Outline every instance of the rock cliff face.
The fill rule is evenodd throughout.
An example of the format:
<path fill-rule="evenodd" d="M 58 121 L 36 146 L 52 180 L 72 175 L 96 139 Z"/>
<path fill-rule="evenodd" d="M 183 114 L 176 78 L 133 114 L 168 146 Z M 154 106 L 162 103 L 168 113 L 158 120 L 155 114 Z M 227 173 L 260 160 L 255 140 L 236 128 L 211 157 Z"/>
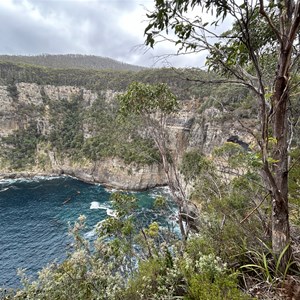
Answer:
<path fill-rule="evenodd" d="M 256 120 L 249 118 L 240 118 L 234 117 L 226 111 L 222 111 L 214 107 L 201 110 L 202 99 L 194 99 L 182 102 L 181 109 L 174 117 L 170 119 L 168 125 L 171 135 L 171 143 L 177 150 L 180 156 L 186 151 L 196 149 L 205 155 L 209 156 L 215 147 L 219 147 L 226 142 L 233 136 L 238 136 L 243 141 L 248 144 L 251 144 L 252 138 L 247 131 L 247 127 L 253 129 L 257 124 Z"/>
<path fill-rule="evenodd" d="M 0 86 L 0 137 L 10 136 L 15 130 L 27 128 L 32 121 L 36 121 L 37 132 L 44 135 L 49 135 L 52 129 L 50 119 L 56 117 L 50 114 L 49 103 L 60 101 L 69 101 L 75 95 L 81 95 L 83 109 L 90 107 L 98 97 L 97 93 L 81 88 L 70 86 L 59 86 L 41 85 L 26 83 L 20 83 L 13 86 Z M 47 162 L 42 165 L 32 166 L 31 174 L 39 173 L 54 174 L 67 174 L 72 175 L 84 181 L 101 183 L 105 185 L 122 189 L 139 190 L 166 184 L 166 178 L 160 166 L 156 164 L 148 165 L 127 164 L 122 160 L 115 158 L 106 158 L 95 161 L 87 160 L 80 160 L 75 163 L 65 158 L 58 157 L 53 149 L 48 149 L 47 146 L 37 144 L 36 157 L 42 157 Z M 224 119 L 224 113 L 213 107 L 200 112 L 201 99 L 187 99 L 182 102 L 180 111 L 168 119 L 168 127 L 171 147 L 176 153 L 179 158 L 178 163 L 185 150 L 197 149 L 208 156 L 214 147 L 222 144 L 231 136 L 239 136 L 244 142 L 249 142 L 246 132 L 235 119 Z M 101 96 L 108 105 L 112 105 L 115 93 L 111 91 L 103 91 Z M 10 168 L 2 161 L 0 168 L 0 174 L 19 174 L 14 170 Z M 83 129 L 85 138 L 91 136 L 88 126 Z M 245 126 L 253 126 L 250 120 L 244 120 Z"/>
<path fill-rule="evenodd" d="M 190 129 L 190 135 L 188 141 L 188 149 L 199 149 L 202 153 L 206 155 L 210 155 L 215 147 L 220 146 L 233 136 L 237 136 L 243 141 L 250 144 L 252 140 L 252 138 L 247 131 L 247 128 L 255 128 L 257 124 L 256 120 L 248 118 L 244 118 L 238 119 L 229 115 L 223 112 L 216 108 L 212 107 L 205 110 L 195 118 L 195 121 L 192 125 Z"/>
<path fill-rule="evenodd" d="M 18 128 L 18 125 L 16 119 L 16 113 L 15 108 L 13 104 L 13 99 L 10 97 L 6 86 L 0 86 L 0 116 L 0 133 L 2 137 L 11 133 Z"/>
<path fill-rule="evenodd" d="M 117 188 L 131 190 L 141 190 L 160 185 L 166 184 L 166 178 L 161 168 L 157 164 L 141 166 L 133 163 L 127 164 L 120 159 L 114 158 L 103 159 L 93 162 L 87 160 L 75 163 L 67 159 L 57 158 L 56 153 L 38 145 L 37 150 L 37 157 L 42 155 L 47 158 L 47 164 L 42 167 L 34 166 L 28 171 L 17 171 L 7 167 L 3 163 L 0 172 L 0 177 L 31 176 L 38 174 L 66 174 L 74 176 L 84 181 L 104 184 L 104 185 Z M 31 121 L 36 120 L 39 132 L 47 136 L 51 131 L 51 126 L 49 120 L 52 116 L 49 115 L 49 107 L 46 101 L 70 101 L 72 95 L 81 93 L 83 100 L 83 107 L 90 107 L 95 100 L 97 99 L 98 95 L 92 91 L 70 86 L 40 86 L 36 84 L 22 83 L 16 85 L 15 99 L 7 86 L 0 86 L 0 137 L 5 137 L 13 134 L 15 130 L 26 128 Z M 102 96 L 104 96 L 108 106 L 115 94 L 111 91 L 105 91 Z M 85 136 L 91 135 L 87 130 Z"/>
<path fill-rule="evenodd" d="M 161 168 L 157 165 L 144 166 L 139 166 L 135 164 L 125 164 L 122 160 L 115 158 L 112 159 L 100 160 L 94 163 L 85 166 L 79 165 L 61 165 L 59 172 L 62 173 L 73 176 L 86 182 L 96 183 L 100 183 L 106 186 L 119 189 L 130 190 L 143 190 L 157 186 L 167 184 L 165 175 Z"/>

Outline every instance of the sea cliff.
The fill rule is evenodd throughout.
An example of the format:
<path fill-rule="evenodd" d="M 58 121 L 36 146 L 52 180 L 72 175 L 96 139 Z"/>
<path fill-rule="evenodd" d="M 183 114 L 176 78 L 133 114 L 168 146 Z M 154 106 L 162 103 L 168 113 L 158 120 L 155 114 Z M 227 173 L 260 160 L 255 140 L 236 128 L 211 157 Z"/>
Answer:
<path fill-rule="evenodd" d="M 143 128 L 133 124 L 129 136 L 120 129 L 110 127 L 115 117 L 117 102 L 116 97 L 119 92 L 111 90 L 104 90 L 96 92 L 82 87 L 45 85 L 21 82 L 16 84 L 0 86 L 0 133 L 2 148 L 0 159 L 0 176 L 7 177 L 42 175 L 53 175 L 67 174 L 87 182 L 99 183 L 116 188 L 132 190 L 140 190 L 167 184 L 165 175 L 153 149 L 149 156 L 154 156 L 148 161 L 140 157 L 141 148 L 148 145 L 143 132 Z M 205 155 L 209 156 L 214 148 L 225 142 L 232 136 L 236 136 L 249 143 L 251 139 L 244 128 L 256 126 L 254 121 L 248 115 L 240 117 L 240 122 L 233 118 L 231 113 L 215 105 L 207 105 L 209 98 L 188 95 L 180 98 L 180 109 L 169 117 L 167 126 L 169 134 L 169 144 L 171 151 L 176 154 L 176 164 L 179 165 L 183 154 L 187 151 L 196 149 Z M 136 136 L 142 137 L 142 144 L 136 144 Z M 120 144 L 111 146 L 111 140 L 119 140 Z M 99 131 L 103 136 L 98 138 Z M 127 148 L 125 155 L 123 149 Z"/>

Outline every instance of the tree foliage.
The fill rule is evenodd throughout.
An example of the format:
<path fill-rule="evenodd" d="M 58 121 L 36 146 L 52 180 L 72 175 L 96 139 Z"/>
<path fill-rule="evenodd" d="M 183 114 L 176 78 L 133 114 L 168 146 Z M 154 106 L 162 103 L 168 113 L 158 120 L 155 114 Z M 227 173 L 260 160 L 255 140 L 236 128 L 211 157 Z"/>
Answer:
<path fill-rule="evenodd" d="M 66 99 L 62 99 L 62 101 L 53 102 L 49 102 L 50 106 L 50 113 L 51 117 L 50 122 L 52 129 L 49 138 L 49 140 L 53 148 L 57 150 L 60 153 L 71 155 L 73 154 L 81 148 L 84 140 L 83 135 L 82 109 L 83 101 L 82 92 L 77 95 L 73 95 L 69 101 Z"/>
<path fill-rule="evenodd" d="M 57 68 L 61 69 L 63 68 L 74 69 L 97 70 L 125 70 L 138 71 L 143 69 L 143 67 L 128 64 L 117 61 L 106 57 L 102 57 L 91 55 L 70 54 L 62 55 L 57 55 L 44 54 L 40 55 L 33 56 L 9 55 L 0 55 L 0 60 L 15 63 L 20 63 L 46 67 L 53 68 Z"/>
<path fill-rule="evenodd" d="M 11 85 L 22 82 L 35 83 L 40 85 L 71 86 L 84 87 L 93 91 L 100 93 L 107 90 L 118 91 L 123 91 L 134 81 L 151 84 L 164 83 L 171 87 L 171 90 L 182 100 L 189 98 L 195 95 L 199 97 L 203 97 L 210 94 L 211 90 L 201 86 L 196 86 L 189 82 L 181 79 L 184 78 L 211 78 L 212 76 L 201 70 L 197 69 L 181 69 L 175 70 L 170 68 L 150 69 L 143 69 L 139 71 L 102 69 L 104 70 L 83 69 L 69 68 L 58 68 L 42 67 L 38 65 L 31 64 L 15 63 L 7 61 L 0 61 L 0 82 L 4 85 Z"/>
<path fill-rule="evenodd" d="M 149 115 L 158 111 L 167 114 L 173 113 L 178 106 L 177 100 L 166 84 L 149 85 L 136 82 L 132 82 L 128 88 L 125 94 L 119 97 L 120 101 L 120 112 L 125 115 L 131 113 L 141 115 L 145 114 Z"/>
<path fill-rule="evenodd" d="M 172 152 L 169 146 L 169 135 L 167 129 L 167 121 L 171 114 L 175 112 L 178 107 L 177 97 L 172 93 L 167 85 L 163 84 L 152 85 L 134 82 L 133 82 L 125 93 L 119 96 L 120 106 L 120 113 L 122 117 L 130 117 L 132 115 L 140 116 L 141 122 L 144 126 L 146 134 L 152 139 L 159 153 L 161 160 L 163 169 L 166 176 L 168 186 L 172 194 L 174 201 L 178 208 L 178 221 L 182 238 L 184 241 L 187 237 L 190 229 L 190 224 L 189 213 L 184 212 L 187 200 L 182 184 L 180 181 L 177 167 L 175 162 L 179 159 Z M 185 229 L 184 225 L 184 218 L 188 225 Z"/>
<path fill-rule="evenodd" d="M 299 57 L 299 44 L 298 40 L 300 21 L 300 1 L 294 1 L 238 1 L 209 0 L 205 1 L 191 0 L 156 0 L 154 13 L 148 13 L 149 23 L 145 30 L 146 38 L 145 44 L 153 47 L 156 42 L 168 39 L 181 46 L 179 51 L 209 51 L 207 62 L 209 68 L 219 73 L 223 78 L 214 80 L 215 83 L 225 82 L 243 85 L 251 90 L 256 97 L 259 109 L 260 131 L 259 135 L 252 133 L 256 138 L 260 151 L 263 179 L 267 190 L 271 190 L 273 208 L 272 209 L 272 241 L 273 251 L 279 256 L 290 242 L 289 214 L 288 209 L 288 148 L 291 131 L 289 124 L 289 112 L 292 84 L 292 73 L 296 71 Z M 214 13 L 212 22 L 204 23 L 200 15 L 190 18 L 187 13 L 196 9 Z M 233 21 L 233 26 L 226 32 L 219 34 L 210 26 L 217 26 L 228 17 Z M 285 254 L 285 258 L 282 262 L 283 270 L 287 264 L 291 253 L 290 249 Z M 175 39 L 164 36 L 171 32 L 175 35 Z M 276 142 L 271 144 L 272 139 Z"/>
<path fill-rule="evenodd" d="M 22 128 L 16 131 L 10 135 L 6 137 L 2 137 L 1 142 L 7 146 L 2 148 L 2 153 L 3 157 L 9 162 L 10 168 L 19 170 L 30 169 L 35 165 L 35 157 L 37 146 L 41 136 L 36 123 L 30 123 L 27 128 Z"/>

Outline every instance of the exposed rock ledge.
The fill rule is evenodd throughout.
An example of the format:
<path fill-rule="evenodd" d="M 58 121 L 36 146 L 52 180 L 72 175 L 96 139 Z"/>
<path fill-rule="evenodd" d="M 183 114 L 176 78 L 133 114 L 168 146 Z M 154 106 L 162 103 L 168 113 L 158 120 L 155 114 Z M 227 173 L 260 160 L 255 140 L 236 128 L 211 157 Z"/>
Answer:
<path fill-rule="evenodd" d="M 6 172 L 0 173 L 0 179 L 13 178 L 30 178 L 36 176 L 46 176 L 69 175 L 74 177 L 82 181 L 90 183 L 98 183 L 108 187 L 120 189 L 137 191 L 144 190 L 158 186 L 166 185 L 166 178 L 164 173 L 158 165 L 142 166 L 142 167 L 134 164 L 126 165 L 121 159 L 114 159 L 108 160 L 99 161 L 93 164 L 86 164 L 83 166 L 66 164 L 53 166 L 53 168 L 46 171 L 40 170 L 16 172 Z"/>
<path fill-rule="evenodd" d="M 166 178 L 164 172 L 156 165 L 144 166 L 140 166 L 133 164 L 127 165 L 119 159 L 113 159 L 111 160 L 106 160 L 100 161 L 91 166 L 82 167 L 76 168 L 75 166 L 69 167 L 62 167 L 61 171 L 65 174 L 73 176 L 83 181 L 93 183 L 99 183 L 109 187 L 127 190 L 143 190 L 155 187 L 156 186 L 166 185 Z"/>

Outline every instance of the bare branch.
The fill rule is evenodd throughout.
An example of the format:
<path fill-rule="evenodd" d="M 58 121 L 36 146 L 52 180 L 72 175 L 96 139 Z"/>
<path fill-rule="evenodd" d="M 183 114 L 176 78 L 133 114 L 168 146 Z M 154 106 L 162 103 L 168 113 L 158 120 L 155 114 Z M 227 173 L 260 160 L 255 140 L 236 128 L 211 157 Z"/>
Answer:
<path fill-rule="evenodd" d="M 263 198 L 259 204 L 254 208 L 253 208 L 249 214 L 243 219 L 240 221 L 240 224 L 244 223 L 256 210 L 260 207 L 265 200 L 270 194 L 271 193 L 267 193 Z"/>
<path fill-rule="evenodd" d="M 300 3 L 298 0 L 297 3 L 295 7 L 295 17 L 293 21 L 292 26 L 291 26 L 288 38 L 288 40 L 293 41 L 295 41 L 294 40 L 299 29 L 300 21 Z M 289 45 L 292 46 L 292 45 L 293 44 Z"/>
<path fill-rule="evenodd" d="M 273 31 L 280 42 L 281 44 L 282 42 L 282 38 L 280 33 L 273 22 L 270 17 L 265 10 L 264 5 L 264 1 L 262 0 L 260 0 L 260 13 L 267 21 L 270 27 Z"/>

